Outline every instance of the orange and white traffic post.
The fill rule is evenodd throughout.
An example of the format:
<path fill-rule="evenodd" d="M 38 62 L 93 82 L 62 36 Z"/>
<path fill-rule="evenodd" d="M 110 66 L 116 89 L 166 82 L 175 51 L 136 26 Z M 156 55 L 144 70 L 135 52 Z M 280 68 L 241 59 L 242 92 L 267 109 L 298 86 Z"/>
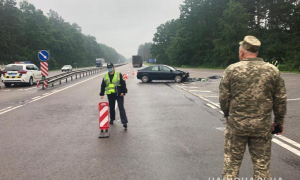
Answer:
<path fill-rule="evenodd" d="M 134 69 L 132 72 L 132 75 L 134 75 Z"/>
<path fill-rule="evenodd" d="M 109 106 L 108 102 L 100 102 L 99 105 L 99 125 L 100 133 L 99 138 L 108 138 L 109 136 Z"/>

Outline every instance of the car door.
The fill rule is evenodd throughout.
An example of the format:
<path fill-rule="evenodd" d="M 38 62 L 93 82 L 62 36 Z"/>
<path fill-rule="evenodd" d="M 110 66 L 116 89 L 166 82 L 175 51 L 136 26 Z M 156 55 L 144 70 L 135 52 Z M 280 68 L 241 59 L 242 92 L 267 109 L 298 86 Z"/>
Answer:
<path fill-rule="evenodd" d="M 37 80 L 41 80 L 42 77 L 41 72 L 39 68 L 37 66 L 33 65 L 33 69 L 34 79 Z"/>
<path fill-rule="evenodd" d="M 171 69 L 165 66 L 160 66 L 160 76 L 161 80 L 172 80 L 172 76 Z"/>
<path fill-rule="evenodd" d="M 149 76 L 151 77 L 148 77 L 152 80 L 159 80 L 159 67 L 157 66 L 151 66 L 149 70 L 151 70 L 149 72 Z"/>

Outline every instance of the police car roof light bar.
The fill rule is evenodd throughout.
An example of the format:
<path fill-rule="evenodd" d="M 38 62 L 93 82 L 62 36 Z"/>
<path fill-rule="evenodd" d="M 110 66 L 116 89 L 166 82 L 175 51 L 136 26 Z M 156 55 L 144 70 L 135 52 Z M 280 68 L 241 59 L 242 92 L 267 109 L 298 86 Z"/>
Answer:
<path fill-rule="evenodd" d="M 13 62 L 16 64 L 31 64 L 31 61 L 24 61 L 22 62 Z"/>

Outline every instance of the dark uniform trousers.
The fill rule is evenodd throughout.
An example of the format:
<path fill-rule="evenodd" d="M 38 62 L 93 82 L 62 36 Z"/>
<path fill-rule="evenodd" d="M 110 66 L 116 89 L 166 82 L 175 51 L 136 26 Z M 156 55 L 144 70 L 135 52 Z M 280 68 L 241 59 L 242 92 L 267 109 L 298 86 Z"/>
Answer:
<path fill-rule="evenodd" d="M 109 103 L 110 115 L 110 120 L 115 120 L 115 103 L 117 100 L 119 110 L 120 112 L 120 116 L 122 124 L 124 124 L 128 123 L 127 117 L 126 114 L 124 107 L 124 95 L 123 97 L 117 96 L 115 95 L 117 94 L 111 94 L 106 96 L 108 96 Z"/>

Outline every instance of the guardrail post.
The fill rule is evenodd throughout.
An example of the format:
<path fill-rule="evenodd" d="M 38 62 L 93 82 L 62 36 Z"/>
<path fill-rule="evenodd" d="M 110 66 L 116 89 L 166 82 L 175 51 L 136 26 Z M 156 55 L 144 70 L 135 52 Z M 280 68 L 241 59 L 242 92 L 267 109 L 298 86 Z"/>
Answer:
<path fill-rule="evenodd" d="M 83 72 L 83 76 L 84 78 L 84 74 Z"/>
<path fill-rule="evenodd" d="M 76 80 L 77 78 L 77 73 L 76 75 Z"/>
<path fill-rule="evenodd" d="M 43 83 L 42 84 L 42 88 L 44 91 L 45 87 L 44 86 L 45 76 L 42 76 Z"/>
<path fill-rule="evenodd" d="M 66 84 L 67 82 L 67 77 L 66 79 Z"/>
<path fill-rule="evenodd" d="M 73 81 L 73 76 L 71 76 L 71 81 Z"/>
<path fill-rule="evenodd" d="M 52 87 L 54 87 L 54 83 L 52 83 Z"/>

